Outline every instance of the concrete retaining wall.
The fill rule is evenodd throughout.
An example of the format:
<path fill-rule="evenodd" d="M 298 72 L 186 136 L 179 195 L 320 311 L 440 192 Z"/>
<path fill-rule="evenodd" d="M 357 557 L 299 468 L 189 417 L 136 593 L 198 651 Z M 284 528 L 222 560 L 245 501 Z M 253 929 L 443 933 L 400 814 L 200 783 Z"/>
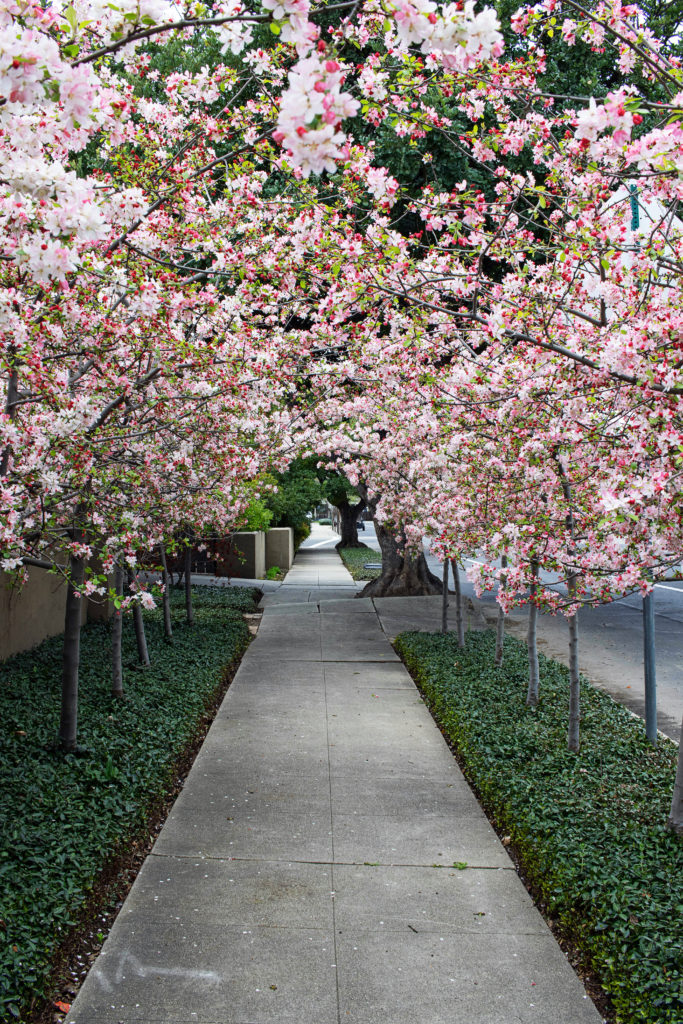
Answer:
<path fill-rule="evenodd" d="M 29 578 L 27 583 L 20 587 L 14 584 L 11 576 L 0 572 L 0 661 L 36 646 L 47 638 L 61 634 L 64 628 L 66 585 L 62 577 L 32 566 L 28 571 Z M 107 621 L 114 606 L 107 602 L 84 598 L 82 602 L 82 623 L 89 621 Z"/>
<path fill-rule="evenodd" d="M 5 573 L 0 574 L 0 661 L 14 654 L 32 648 L 47 638 L 63 631 L 66 587 L 61 578 L 36 568 L 30 568 L 28 582 L 21 587 L 12 584 L 12 578 Z M 84 613 L 88 613 L 84 602 Z"/>
<path fill-rule="evenodd" d="M 275 567 L 288 571 L 291 567 L 294 557 L 294 547 L 293 530 L 289 528 L 271 528 L 265 535 L 265 570 Z"/>

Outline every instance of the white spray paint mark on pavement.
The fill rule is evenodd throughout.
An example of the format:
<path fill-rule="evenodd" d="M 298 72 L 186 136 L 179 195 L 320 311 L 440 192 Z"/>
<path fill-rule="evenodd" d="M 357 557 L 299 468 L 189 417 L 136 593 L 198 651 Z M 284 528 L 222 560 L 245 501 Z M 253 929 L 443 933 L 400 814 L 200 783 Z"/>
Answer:
<path fill-rule="evenodd" d="M 114 976 L 114 983 L 121 984 L 126 978 L 126 974 L 133 974 L 141 978 L 145 978 L 149 976 L 168 977 L 198 981 L 211 984 L 219 984 L 222 977 L 214 971 L 177 967 L 164 967 L 153 965 L 144 965 L 129 952 L 123 952 L 120 956 Z M 100 966 L 94 969 L 93 973 L 102 988 L 108 992 L 112 991 L 113 985 Z"/>

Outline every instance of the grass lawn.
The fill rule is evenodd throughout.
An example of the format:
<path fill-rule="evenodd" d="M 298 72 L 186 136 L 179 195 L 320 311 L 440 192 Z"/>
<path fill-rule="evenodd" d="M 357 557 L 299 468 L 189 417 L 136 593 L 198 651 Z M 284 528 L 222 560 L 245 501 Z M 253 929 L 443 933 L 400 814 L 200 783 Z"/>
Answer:
<path fill-rule="evenodd" d="M 226 672 L 238 662 L 248 643 L 249 632 L 241 613 L 253 610 L 256 591 L 235 588 L 215 590 L 203 587 L 194 591 L 195 625 L 190 629 L 183 620 L 182 595 L 174 595 L 174 642 L 165 642 L 160 610 L 144 614 L 152 668 L 138 669 L 132 625 L 128 620 L 124 627 L 124 700 L 110 697 L 110 624 L 89 624 L 82 632 L 79 713 L 79 741 L 87 750 L 82 756 L 64 755 L 53 748 L 59 721 L 61 674 L 61 638 L 55 638 L 0 665 L 0 719 L 3 723 L 0 770 L 3 781 L 0 803 L 0 1020 L 20 1020 L 41 1004 L 58 951 L 72 931 L 107 865 L 139 836 L 149 834 L 148 817 L 171 788 L 180 761 L 195 737 L 206 711 L 225 684 Z"/>
<path fill-rule="evenodd" d="M 458 648 L 453 634 L 403 633 L 397 639 L 396 646 L 446 736 L 451 740 L 467 775 L 498 828 L 509 835 L 525 877 L 560 930 L 579 948 L 612 999 L 618 1021 L 630 1024 L 680 1024 L 683 1019 L 683 841 L 666 828 L 675 774 L 677 745 L 663 738 L 655 750 L 645 739 L 643 724 L 603 693 L 585 684 L 582 688 L 581 752 L 577 757 L 566 750 L 569 682 L 567 668 L 541 656 L 541 702 L 535 709 L 525 706 L 528 666 L 526 645 L 510 637 L 505 640 L 505 661 L 501 670 L 493 666 L 495 634 L 469 632 L 464 650 Z"/>

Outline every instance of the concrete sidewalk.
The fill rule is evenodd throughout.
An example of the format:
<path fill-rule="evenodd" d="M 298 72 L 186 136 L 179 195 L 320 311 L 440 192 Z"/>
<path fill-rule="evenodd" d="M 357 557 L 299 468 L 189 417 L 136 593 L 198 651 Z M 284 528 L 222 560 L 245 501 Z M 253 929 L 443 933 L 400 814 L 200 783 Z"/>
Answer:
<path fill-rule="evenodd" d="M 349 600 L 357 588 L 317 531 L 280 588 L 264 598 L 264 617 L 178 799 L 67 1019 L 77 1024 L 190 1024 L 598 1024 L 601 1019 L 522 885 L 507 854 L 480 809 L 404 667 L 395 656 L 370 600 Z"/>

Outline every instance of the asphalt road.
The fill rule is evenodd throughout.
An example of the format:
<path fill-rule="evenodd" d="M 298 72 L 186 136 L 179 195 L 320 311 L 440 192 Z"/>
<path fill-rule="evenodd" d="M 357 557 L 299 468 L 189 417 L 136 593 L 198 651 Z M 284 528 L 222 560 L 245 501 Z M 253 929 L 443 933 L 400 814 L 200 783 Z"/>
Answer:
<path fill-rule="evenodd" d="M 596 685 L 604 689 L 638 715 L 644 717 L 643 648 L 642 601 L 638 595 L 634 595 L 597 608 L 581 608 L 579 615 L 581 671 Z M 661 732 L 678 742 L 680 737 L 683 714 L 683 582 L 672 581 L 655 586 L 655 614 L 658 726 Z M 568 642 L 566 621 L 563 617 L 547 615 L 540 616 L 538 632 L 540 648 L 548 655 L 566 663 L 568 656 Z M 524 636 L 526 624 L 525 609 L 517 609 L 509 618 L 509 631 L 515 635 Z M 358 537 L 376 551 L 379 547 L 372 523 L 366 523 L 366 529 Z M 431 570 L 441 579 L 442 564 L 427 552 L 427 557 Z M 477 601 L 472 585 L 463 577 L 463 594 Z M 480 599 L 484 606 L 495 604 L 495 597 L 491 592 Z"/>

